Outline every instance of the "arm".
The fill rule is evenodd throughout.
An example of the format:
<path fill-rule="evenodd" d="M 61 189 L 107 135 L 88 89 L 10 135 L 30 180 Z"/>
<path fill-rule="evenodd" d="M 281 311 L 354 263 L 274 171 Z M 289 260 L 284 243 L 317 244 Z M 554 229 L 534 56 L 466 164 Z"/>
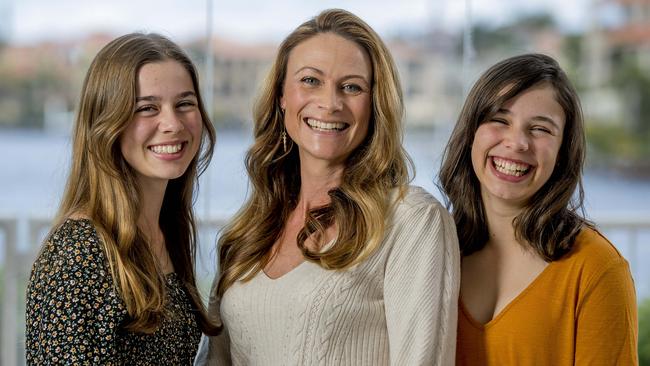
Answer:
<path fill-rule="evenodd" d="M 457 304 L 459 291 L 460 267 L 460 256 L 455 228 L 452 218 L 441 205 L 431 198 L 428 202 L 410 208 L 405 212 L 396 212 L 394 245 L 387 262 L 384 292 L 391 365 L 453 365 L 455 361 L 456 329 L 457 325 Z"/>
<path fill-rule="evenodd" d="M 627 262 L 621 258 L 606 268 L 587 289 L 578 306 L 576 325 L 576 346 L 575 365 L 638 365 L 637 342 L 638 331 L 637 318 L 637 307 L 635 297 L 635 290 Z"/>
<path fill-rule="evenodd" d="M 112 364 L 116 355 L 115 342 L 116 332 L 125 312 L 115 291 L 105 260 L 102 246 L 93 231 L 84 231 L 73 235 L 65 234 L 53 235 L 35 263 L 28 286 L 26 314 L 26 348 L 28 364 Z"/>
<path fill-rule="evenodd" d="M 222 328 L 220 334 L 216 336 L 203 336 L 201 342 L 197 356 L 194 363 L 195 366 L 213 366 L 232 365 L 230 353 L 230 343 L 227 329 L 220 317 L 220 298 L 216 295 L 216 291 L 219 278 L 220 276 L 216 275 L 212 286 L 208 309 L 208 315 L 211 320 L 221 324 Z"/>

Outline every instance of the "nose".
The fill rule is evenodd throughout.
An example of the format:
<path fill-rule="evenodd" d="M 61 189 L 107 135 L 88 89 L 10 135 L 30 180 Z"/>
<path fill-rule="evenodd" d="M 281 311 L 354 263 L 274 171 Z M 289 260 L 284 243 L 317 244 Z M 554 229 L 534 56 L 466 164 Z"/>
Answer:
<path fill-rule="evenodd" d="M 321 91 L 319 101 L 319 106 L 324 109 L 331 113 L 342 110 L 343 106 L 343 102 L 338 87 L 334 85 L 330 85 L 322 88 Z"/>
<path fill-rule="evenodd" d="M 526 131 L 516 128 L 511 128 L 507 134 L 505 138 L 505 146 L 516 151 L 527 151 L 529 148 L 529 137 Z"/>
<path fill-rule="evenodd" d="M 163 108 L 160 115 L 159 129 L 165 133 L 177 133 L 181 131 L 185 128 L 182 120 L 180 115 L 176 112 L 174 108 Z"/>

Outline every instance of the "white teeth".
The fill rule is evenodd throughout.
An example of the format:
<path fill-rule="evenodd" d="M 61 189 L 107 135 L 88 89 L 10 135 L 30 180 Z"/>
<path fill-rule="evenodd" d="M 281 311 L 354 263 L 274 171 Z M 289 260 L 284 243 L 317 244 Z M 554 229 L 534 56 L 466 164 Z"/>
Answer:
<path fill-rule="evenodd" d="M 307 124 L 311 127 L 315 129 L 326 131 L 336 130 L 339 131 L 344 129 L 347 125 L 346 123 L 338 122 L 325 122 L 313 119 L 307 119 Z"/>
<path fill-rule="evenodd" d="M 493 158 L 494 165 L 497 171 L 507 175 L 515 176 L 519 177 L 527 173 L 530 168 L 530 165 L 526 164 L 517 163 L 510 161 L 497 158 Z"/>
<path fill-rule="evenodd" d="M 177 144 L 175 145 L 161 145 L 151 146 L 150 149 L 151 150 L 155 153 L 160 154 L 171 154 L 178 153 L 182 148 L 182 144 Z"/>

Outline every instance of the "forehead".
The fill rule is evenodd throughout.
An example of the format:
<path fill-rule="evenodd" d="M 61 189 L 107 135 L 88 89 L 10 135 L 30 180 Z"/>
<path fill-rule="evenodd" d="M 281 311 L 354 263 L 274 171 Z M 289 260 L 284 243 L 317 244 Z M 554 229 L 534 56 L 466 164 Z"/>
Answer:
<path fill-rule="evenodd" d="M 558 100 L 556 89 L 549 83 L 542 83 L 533 86 L 522 91 L 517 94 L 503 103 L 500 109 L 513 113 L 516 113 L 522 117 L 527 118 L 534 118 L 539 116 L 552 119 L 559 127 L 563 127 L 566 119 L 565 110 Z M 508 90 L 502 90 L 500 94 L 505 94 Z"/>
<path fill-rule="evenodd" d="M 190 90 L 194 90 L 194 86 L 190 75 L 186 68 L 180 62 L 173 60 L 163 60 L 165 61 L 154 62 L 145 64 L 139 69 L 137 79 L 137 87 L 140 94 L 149 92 L 160 91 L 171 91 L 177 89 Z"/>
<path fill-rule="evenodd" d="M 358 44 L 334 33 L 320 33 L 303 41 L 293 48 L 289 54 L 287 69 L 289 75 L 299 70 L 304 67 L 311 67 L 326 72 L 352 74 L 360 75 L 370 79 L 372 71 L 370 58 L 365 50 Z"/>
<path fill-rule="evenodd" d="M 546 110 L 550 112 L 556 111 L 560 111 L 563 117 L 564 113 L 563 108 L 558 101 L 555 88 L 550 84 L 546 83 L 542 83 L 523 90 L 505 102 L 503 106 L 512 106 L 516 104 L 519 104 L 529 109 Z"/>

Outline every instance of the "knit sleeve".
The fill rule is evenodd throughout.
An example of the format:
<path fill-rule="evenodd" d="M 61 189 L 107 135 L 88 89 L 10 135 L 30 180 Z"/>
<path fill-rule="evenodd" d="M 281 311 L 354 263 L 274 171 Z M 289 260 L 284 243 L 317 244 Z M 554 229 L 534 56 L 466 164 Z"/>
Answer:
<path fill-rule="evenodd" d="M 578 312 L 576 326 L 576 346 L 575 365 L 638 365 L 637 342 L 637 309 L 635 295 L 635 290 L 627 262 L 622 257 L 603 270 L 588 287 L 578 306 Z"/>
<path fill-rule="evenodd" d="M 384 297 L 387 322 L 390 359 L 391 365 L 453 365 L 455 361 L 455 351 L 460 270 L 460 256 L 455 227 L 452 219 L 448 213 L 434 198 L 427 194 L 424 200 L 402 212 L 396 212 L 394 226 L 395 237 L 392 251 L 389 256 L 385 273 Z"/>
<path fill-rule="evenodd" d="M 216 275 L 213 282 L 208 308 L 208 315 L 211 321 L 221 324 L 222 328 L 220 334 L 216 336 L 209 336 L 203 335 L 197 356 L 194 363 L 195 366 L 221 366 L 232 365 L 230 350 L 230 343 L 227 326 L 221 321 L 220 312 L 220 299 L 216 293 L 217 286 L 220 276 Z"/>
<path fill-rule="evenodd" d="M 89 222 L 69 220 L 49 238 L 34 264 L 27 291 L 26 312 L 26 356 L 28 364 L 48 365 L 53 364 L 78 364 L 82 365 L 113 364 L 116 351 L 115 334 L 126 312 L 114 289 L 101 243 Z"/>

